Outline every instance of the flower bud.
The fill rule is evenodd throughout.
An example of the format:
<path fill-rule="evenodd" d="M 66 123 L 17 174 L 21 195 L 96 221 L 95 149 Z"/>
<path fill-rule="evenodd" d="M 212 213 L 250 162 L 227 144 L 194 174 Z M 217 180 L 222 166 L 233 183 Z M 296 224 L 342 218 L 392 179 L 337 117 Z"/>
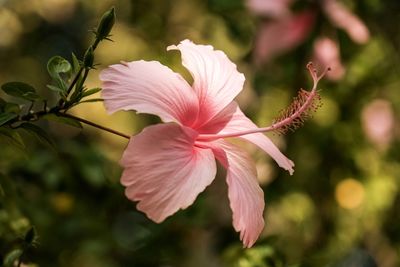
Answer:
<path fill-rule="evenodd" d="M 96 31 L 97 39 L 101 40 L 106 38 L 108 37 L 115 22 L 115 18 L 116 18 L 115 14 L 115 10 L 113 6 L 111 9 L 104 13 L 98 26 Z"/>
<path fill-rule="evenodd" d="M 84 55 L 83 62 L 84 69 L 85 68 L 91 68 L 93 67 L 94 59 L 93 48 L 91 45 L 86 51 Z"/>

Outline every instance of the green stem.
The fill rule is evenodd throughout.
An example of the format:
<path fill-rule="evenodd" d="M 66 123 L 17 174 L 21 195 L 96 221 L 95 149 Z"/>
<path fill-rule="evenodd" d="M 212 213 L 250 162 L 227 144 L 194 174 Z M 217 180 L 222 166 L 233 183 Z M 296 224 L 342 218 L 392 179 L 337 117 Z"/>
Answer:
<path fill-rule="evenodd" d="M 18 125 L 21 123 L 26 122 L 31 122 L 39 120 L 42 117 L 49 114 L 54 114 L 61 117 L 69 118 L 74 119 L 83 123 L 102 130 L 119 136 L 130 140 L 130 136 L 107 127 L 103 126 L 82 118 L 66 113 L 62 112 L 66 110 L 58 107 L 53 107 L 53 108 L 47 111 L 40 111 L 32 113 L 30 113 L 20 117 L 13 120 L 8 123 L 12 128 L 18 128 Z M 12 125 L 14 124 L 19 124 L 17 125 L 15 126 Z"/>
<path fill-rule="evenodd" d="M 128 139 L 130 139 L 130 136 L 112 129 L 95 123 L 85 119 L 69 114 L 65 113 L 57 113 L 58 116 L 68 118 L 74 119 L 81 122 L 91 126 L 108 132 L 119 136 Z"/>
<path fill-rule="evenodd" d="M 67 97 L 71 92 L 73 88 L 77 82 L 83 70 L 85 70 L 84 76 L 80 83 L 80 84 L 77 89 L 78 91 L 80 86 L 81 87 L 84 83 L 88 75 L 90 69 L 86 68 L 85 68 L 82 66 L 81 65 L 78 72 L 75 76 L 73 80 L 68 88 L 67 93 Z M 101 40 L 96 37 L 92 45 L 93 51 L 96 49 Z M 62 104 L 65 102 L 61 100 L 60 104 Z"/>
<path fill-rule="evenodd" d="M 70 85 L 67 91 L 67 96 L 69 95 L 72 90 L 74 86 L 78 80 L 84 68 L 81 66 L 78 72 L 74 78 L 74 79 Z"/>
<path fill-rule="evenodd" d="M 84 68 L 85 71 L 84 72 L 83 78 L 82 79 L 78 85 L 77 88 L 81 88 L 82 87 L 84 83 L 87 78 L 88 74 L 90 70 L 89 68 Z"/>
<path fill-rule="evenodd" d="M 93 50 L 94 51 L 97 47 L 101 40 L 97 38 L 96 38 L 92 46 Z"/>

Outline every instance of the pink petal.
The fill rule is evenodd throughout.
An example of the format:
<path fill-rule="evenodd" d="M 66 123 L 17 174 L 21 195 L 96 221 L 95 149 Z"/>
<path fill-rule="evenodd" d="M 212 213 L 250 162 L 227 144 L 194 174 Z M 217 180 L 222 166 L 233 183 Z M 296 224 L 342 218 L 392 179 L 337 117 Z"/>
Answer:
<path fill-rule="evenodd" d="M 194 80 L 193 87 L 198 97 L 200 110 L 199 117 L 197 125 L 203 124 L 209 120 L 231 102 L 242 89 L 245 80 L 244 75 L 238 72 L 235 64 L 231 62 L 223 52 L 218 50 L 214 50 L 212 46 L 197 45 L 188 40 L 184 40 L 178 45 L 169 46 L 167 50 L 180 50 L 182 57 L 182 62 L 192 75 Z"/>
<path fill-rule="evenodd" d="M 245 116 L 238 106 L 234 101 L 229 105 L 221 112 L 208 123 L 201 128 L 197 129 L 200 133 L 218 133 L 222 134 L 235 132 L 258 128 L 250 119 Z M 255 133 L 241 136 L 239 137 L 249 141 L 253 143 L 258 146 L 266 152 L 277 162 L 279 166 L 288 171 L 292 175 L 294 171 L 294 163 L 285 156 L 280 151 L 272 142 L 268 137 L 261 133 Z"/>
<path fill-rule="evenodd" d="M 149 218 L 158 223 L 176 212 L 180 209 L 184 209 L 191 205 L 199 194 L 213 181 L 216 173 L 216 164 L 214 156 L 210 149 L 199 148 L 194 146 L 194 141 L 197 136 L 196 132 L 187 127 L 182 127 L 176 124 L 170 123 L 166 124 L 160 124 L 148 127 L 131 139 L 122 157 L 121 164 L 125 169 L 121 178 L 121 183 L 127 187 L 125 192 L 127 197 L 133 201 L 139 201 L 137 209 L 143 211 Z"/>
<path fill-rule="evenodd" d="M 263 212 L 265 204 L 263 191 L 258 184 L 257 177 L 257 172 L 254 163 L 248 154 L 232 144 L 222 140 L 213 142 L 213 150 L 216 157 L 227 170 L 228 196 L 230 201 L 230 205 L 233 213 L 233 225 L 236 231 L 240 232 L 240 237 L 245 247 L 250 247 L 255 243 L 263 229 L 264 225 Z"/>
<path fill-rule="evenodd" d="M 276 21 L 264 23 L 258 34 L 255 45 L 254 58 L 255 62 L 259 64 L 263 62 L 267 62 L 271 60 L 275 57 L 293 49 L 305 41 L 311 30 L 314 22 L 314 13 L 307 11 L 296 15 L 288 16 Z"/>
<path fill-rule="evenodd" d="M 335 26 L 344 30 L 345 30 L 352 40 L 357 43 L 362 44 L 366 43 L 369 39 L 370 36 L 368 28 L 365 25 L 357 16 L 349 11 L 344 5 L 340 3 L 335 0 L 324 0 L 323 4 L 323 8 L 325 12 Z"/>
<path fill-rule="evenodd" d="M 256 14 L 260 15 L 264 15 L 278 18 L 284 16 L 286 16 L 290 14 L 290 10 L 289 8 L 291 4 L 294 0 L 247 0 L 247 5 L 250 10 Z"/>
<path fill-rule="evenodd" d="M 135 110 L 139 112 L 158 115 L 164 121 L 177 121 L 185 125 L 189 125 L 196 119 L 198 111 L 198 105 L 197 98 L 190 86 L 179 74 L 175 73 L 170 69 L 155 61 L 148 62 L 142 60 L 126 63 L 113 65 L 102 71 L 99 78 L 103 81 L 103 86 L 102 95 L 105 101 L 105 106 L 109 112 L 114 112 L 118 110 Z"/>
<path fill-rule="evenodd" d="M 324 68 L 330 67 L 331 70 L 325 75 L 332 80 L 338 80 L 342 78 L 345 72 L 345 69 L 341 62 L 340 53 L 339 48 L 337 43 L 331 39 L 326 37 L 321 37 L 314 42 L 314 56 L 315 62 L 319 65 Z"/>

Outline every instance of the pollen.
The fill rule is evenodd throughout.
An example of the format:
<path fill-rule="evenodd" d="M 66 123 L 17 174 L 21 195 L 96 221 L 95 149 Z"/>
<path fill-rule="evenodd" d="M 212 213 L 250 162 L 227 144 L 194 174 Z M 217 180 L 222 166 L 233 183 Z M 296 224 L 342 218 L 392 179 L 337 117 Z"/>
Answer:
<path fill-rule="evenodd" d="M 322 106 L 321 95 L 316 91 L 312 91 L 310 92 L 303 89 L 300 89 L 297 95 L 293 99 L 291 103 L 287 108 L 280 111 L 278 116 L 274 119 L 273 124 L 275 125 L 286 120 L 289 121 L 280 127 L 275 130 L 278 134 L 284 134 L 290 131 L 294 131 L 303 125 L 305 121 L 311 117 L 316 110 Z"/>
<path fill-rule="evenodd" d="M 289 131 L 293 131 L 297 129 L 303 125 L 305 121 L 311 117 L 317 109 L 321 107 L 322 105 L 321 97 L 317 89 L 317 85 L 319 81 L 330 69 L 328 66 L 318 77 L 318 73 L 312 62 L 307 64 L 307 68 L 313 80 L 314 85 L 311 91 L 307 91 L 303 89 L 299 89 L 297 96 L 294 97 L 291 103 L 287 108 L 280 111 L 278 116 L 274 119 L 273 124 L 271 128 L 276 132 L 280 134 L 284 134 Z"/>

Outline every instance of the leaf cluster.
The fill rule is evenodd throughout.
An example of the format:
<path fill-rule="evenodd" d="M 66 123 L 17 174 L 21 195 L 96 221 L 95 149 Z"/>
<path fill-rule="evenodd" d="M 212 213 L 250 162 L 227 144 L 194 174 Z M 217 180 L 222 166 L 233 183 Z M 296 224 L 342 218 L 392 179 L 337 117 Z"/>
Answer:
<path fill-rule="evenodd" d="M 54 143 L 46 131 L 34 123 L 41 119 L 54 121 L 76 127 L 83 128 L 79 119 L 67 114 L 67 111 L 73 107 L 83 103 L 103 101 L 99 98 L 87 98 L 101 91 L 101 88 L 86 88 L 85 82 L 90 70 L 94 68 L 94 52 L 101 40 L 108 40 L 109 34 L 115 21 L 115 12 L 113 7 L 103 15 L 95 32 L 95 38 L 92 44 L 87 49 L 80 61 L 73 52 L 70 61 L 58 55 L 51 57 L 47 63 L 47 70 L 52 82 L 46 86 L 55 96 L 57 104 L 48 108 L 48 99 L 42 97 L 38 92 L 35 87 L 27 83 L 19 81 L 8 82 L 2 85 L 1 88 L 7 98 L 0 98 L 0 140 L 12 145 L 20 149 L 25 149 L 24 142 L 18 130 L 24 131 L 37 138 L 40 142 L 48 144 L 52 146 Z"/>

